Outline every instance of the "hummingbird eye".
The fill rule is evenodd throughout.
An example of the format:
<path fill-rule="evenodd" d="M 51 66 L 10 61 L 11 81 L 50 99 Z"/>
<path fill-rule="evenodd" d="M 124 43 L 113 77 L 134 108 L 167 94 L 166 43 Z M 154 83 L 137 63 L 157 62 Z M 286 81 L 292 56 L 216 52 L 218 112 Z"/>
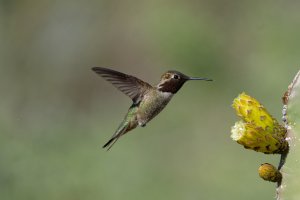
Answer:
<path fill-rule="evenodd" d="M 175 74 L 173 77 L 175 79 L 179 79 L 179 76 Z"/>

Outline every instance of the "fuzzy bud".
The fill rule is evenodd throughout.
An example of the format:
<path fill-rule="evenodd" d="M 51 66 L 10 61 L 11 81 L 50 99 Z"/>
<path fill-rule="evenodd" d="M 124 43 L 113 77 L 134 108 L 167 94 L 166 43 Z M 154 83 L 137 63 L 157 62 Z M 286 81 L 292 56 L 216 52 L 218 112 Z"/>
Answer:
<path fill-rule="evenodd" d="M 267 181 L 274 182 L 281 182 L 282 176 L 282 174 L 272 165 L 268 163 L 265 163 L 261 165 L 258 170 L 259 176 L 263 179 Z"/>

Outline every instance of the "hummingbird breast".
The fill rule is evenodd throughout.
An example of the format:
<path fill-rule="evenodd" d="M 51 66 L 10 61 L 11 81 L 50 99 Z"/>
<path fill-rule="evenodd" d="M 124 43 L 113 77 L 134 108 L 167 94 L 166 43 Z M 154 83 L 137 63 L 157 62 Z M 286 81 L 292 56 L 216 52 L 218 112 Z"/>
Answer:
<path fill-rule="evenodd" d="M 143 126 L 161 112 L 169 102 L 174 94 L 167 92 L 162 92 L 155 89 L 148 91 L 144 96 L 143 99 L 140 103 L 139 108 L 137 114 L 137 119 L 140 126 Z"/>

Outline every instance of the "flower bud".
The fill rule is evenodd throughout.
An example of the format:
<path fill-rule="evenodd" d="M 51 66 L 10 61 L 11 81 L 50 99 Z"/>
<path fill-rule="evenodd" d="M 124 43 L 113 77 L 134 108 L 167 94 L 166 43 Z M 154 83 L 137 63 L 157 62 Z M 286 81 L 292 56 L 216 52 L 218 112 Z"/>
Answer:
<path fill-rule="evenodd" d="M 265 163 L 261 165 L 258 170 L 259 174 L 259 176 L 263 179 L 267 181 L 274 182 L 281 182 L 282 176 L 282 174 L 272 165 L 268 163 Z"/>

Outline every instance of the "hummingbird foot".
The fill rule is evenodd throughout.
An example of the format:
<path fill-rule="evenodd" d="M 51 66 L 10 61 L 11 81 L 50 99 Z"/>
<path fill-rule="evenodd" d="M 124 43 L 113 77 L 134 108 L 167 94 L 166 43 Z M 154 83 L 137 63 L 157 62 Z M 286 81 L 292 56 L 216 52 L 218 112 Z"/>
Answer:
<path fill-rule="evenodd" d="M 138 122 L 139 126 L 144 127 L 146 126 L 146 123 Z"/>

